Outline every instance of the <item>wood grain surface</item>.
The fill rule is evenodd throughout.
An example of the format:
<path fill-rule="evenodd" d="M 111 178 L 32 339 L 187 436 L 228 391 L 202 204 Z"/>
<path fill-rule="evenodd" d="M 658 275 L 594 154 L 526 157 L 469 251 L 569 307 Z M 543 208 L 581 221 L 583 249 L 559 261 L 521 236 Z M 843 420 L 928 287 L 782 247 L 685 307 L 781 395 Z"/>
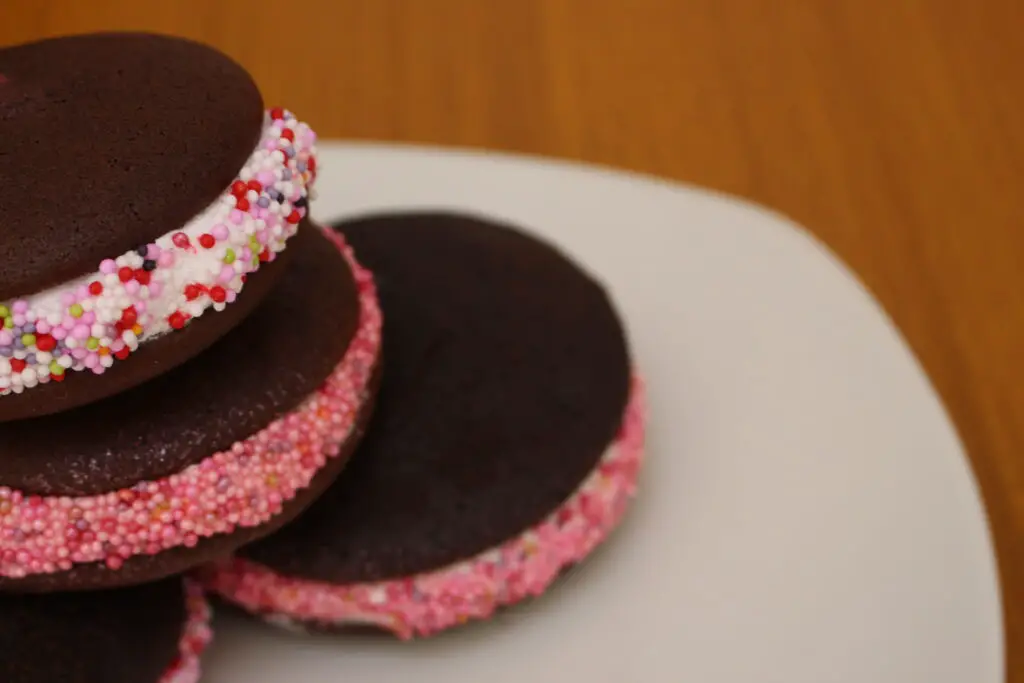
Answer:
<path fill-rule="evenodd" d="M 1024 323 L 1024 75 L 1024 4 L 1018 0 L 785 0 L 307 0 L 301 3 L 268 3 L 240 0 L 151 2 L 0 0 L 0 45 L 61 33 L 108 29 L 149 29 L 210 41 L 252 70 L 270 102 L 287 104 L 325 136 L 465 145 L 559 156 L 631 168 L 736 193 L 780 210 L 810 228 L 860 274 L 908 338 L 953 415 L 982 486 L 997 543 L 1006 607 L 1009 681 L 1024 682 L 1024 365 L 1020 360 Z"/>

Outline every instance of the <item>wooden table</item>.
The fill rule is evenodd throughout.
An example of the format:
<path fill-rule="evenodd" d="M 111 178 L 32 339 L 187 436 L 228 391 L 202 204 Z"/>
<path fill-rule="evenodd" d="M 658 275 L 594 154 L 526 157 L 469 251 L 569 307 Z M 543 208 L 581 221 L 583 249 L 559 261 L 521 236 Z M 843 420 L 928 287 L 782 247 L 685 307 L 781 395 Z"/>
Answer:
<path fill-rule="evenodd" d="M 1018 0 L 985 0 L 978 4 L 940 0 L 630 0 L 318 0 L 275 4 L 240 0 L 151 2 L 5 0 L 0 15 L 0 44 L 60 33 L 115 28 L 149 29 L 186 35 L 215 44 L 252 69 L 269 102 L 286 104 L 328 136 L 466 145 L 561 156 L 646 171 L 743 195 L 787 213 L 814 231 L 857 271 L 902 329 L 946 401 L 969 451 L 984 492 L 998 547 L 1005 596 L 1010 681 L 1024 682 L 1024 365 L 1020 356 L 1024 322 L 1024 80 L 1023 3 Z"/>

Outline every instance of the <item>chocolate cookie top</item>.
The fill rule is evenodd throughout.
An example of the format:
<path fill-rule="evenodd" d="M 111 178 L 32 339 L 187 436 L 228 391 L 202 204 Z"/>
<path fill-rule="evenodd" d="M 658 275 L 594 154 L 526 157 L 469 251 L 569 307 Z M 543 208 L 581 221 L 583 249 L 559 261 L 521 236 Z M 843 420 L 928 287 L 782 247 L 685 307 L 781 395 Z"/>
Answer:
<path fill-rule="evenodd" d="M 0 486 L 36 495 L 84 495 L 108 492 L 173 474 L 249 436 L 298 405 L 321 384 L 342 357 L 359 321 L 355 283 L 343 258 L 316 227 L 304 226 L 291 242 L 288 269 L 261 305 L 241 324 L 193 360 L 138 387 L 84 407 L 51 416 L 0 424 Z"/>
<path fill-rule="evenodd" d="M 385 367 L 376 411 L 365 438 L 339 480 L 298 519 L 278 533 L 242 549 L 239 554 L 285 575 L 339 583 L 385 580 L 436 569 L 494 547 L 541 521 L 575 491 L 617 435 L 628 399 L 631 369 L 623 328 L 603 288 L 552 247 L 510 227 L 475 217 L 435 213 L 372 216 L 336 225 L 376 277 L 385 321 L 383 352 Z"/>
<path fill-rule="evenodd" d="M 230 184 L 259 141 L 264 112 L 262 97 L 248 73 L 226 56 L 210 48 L 184 39 L 145 34 L 109 33 L 51 39 L 0 50 L 0 212 L 4 217 L 0 232 L 0 301 L 37 292 L 84 274 L 103 261 L 150 242 L 199 214 Z"/>
<path fill-rule="evenodd" d="M 40 595 L 2 594 L 0 600 L 0 679 L 6 683 L 98 683 L 158 683 L 179 655 L 179 645 L 186 622 L 185 590 L 181 579 L 173 578 L 162 582 L 122 590 Z"/>

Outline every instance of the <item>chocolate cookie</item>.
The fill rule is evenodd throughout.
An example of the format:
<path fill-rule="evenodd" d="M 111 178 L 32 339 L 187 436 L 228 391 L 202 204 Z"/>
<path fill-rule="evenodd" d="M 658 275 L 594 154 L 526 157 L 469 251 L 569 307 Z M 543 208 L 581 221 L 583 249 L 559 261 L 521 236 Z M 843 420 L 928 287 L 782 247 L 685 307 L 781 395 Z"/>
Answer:
<path fill-rule="evenodd" d="M 50 414 L 100 399 L 141 383 L 189 359 L 231 329 L 265 296 L 282 269 L 262 266 L 275 260 L 307 213 L 308 189 L 315 175 L 315 135 L 288 112 L 277 108 L 265 113 L 260 93 L 247 72 L 223 54 L 191 41 L 148 34 L 110 33 L 52 39 L 0 49 L 0 205 L 4 218 L 0 250 L 0 421 Z M 113 368 L 140 349 L 148 351 L 127 371 Z M 177 330 L 191 330 L 189 343 L 178 343 Z M 74 374 L 66 386 L 54 387 Z"/>
<path fill-rule="evenodd" d="M 387 363 L 374 420 L 348 468 L 308 510 L 281 531 L 245 547 L 208 577 L 212 588 L 250 610 L 322 624 L 376 623 L 404 635 L 432 632 L 544 589 L 562 568 L 583 558 L 619 519 L 632 492 L 641 453 L 643 435 L 640 402 L 622 326 L 603 287 L 554 248 L 511 227 L 474 217 L 436 213 L 373 216 L 337 225 L 376 275 L 388 328 L 383 347 Z"/>
<path fill-rule="evenodd" d="M 336 247 L 319 228 L 308 226 L 293 241 L 291 266 L 264 302 L 235 329 L 193 360 L 139 387 L 65 413 L 0 425 L 0 507 L 3 526 L 16 531 L 0 536 L 0 590 L 37 591 L 123 585 L 156 579 L 227 554 L 240 544 L 269 532 L 299 512 L 337 474 L 355 443 L 372 404 L 381 320 L 371 276 L 356 264 L 349 250 Z"/>
<path fill-rule="evenodd" d="M 0 595 L 0 679 L 6 683 L 138 683 L 196 683 L 199 673 L 199 656 L 209 641 L 209 610 L 199 590 L 176 578 L 128 589 L 52 595 Z"/>

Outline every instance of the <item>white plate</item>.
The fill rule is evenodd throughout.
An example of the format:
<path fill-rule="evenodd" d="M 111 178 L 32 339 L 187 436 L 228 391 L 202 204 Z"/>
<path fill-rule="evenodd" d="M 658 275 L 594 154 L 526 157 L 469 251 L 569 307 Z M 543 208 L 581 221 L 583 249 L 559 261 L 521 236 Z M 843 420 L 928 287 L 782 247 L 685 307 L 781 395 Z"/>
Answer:
<path fill-rule="evenodd" d="M 479 683 L 525 683 L 535 681 L 742 683 L 997 683 L 1003 680 L 1003 642 L 1000 605 L 992 548 L 978 492 L 956 434 L 922 370 L 888 319 L 852 275 L 803 231 L 780 216 L 731 198 L 640 177 L 554 162 L 400 147 L 323 144 L 316 216 L 323 220 L 372 210 L 433 207 L 473 210 L 516 221 L 565 247 L 608 283 L 630 327 L 636 357 L 649 378 L 651 403 L 649 457 L 639 498 L 623 527 L 598 555 L 545 596 L 489 622 L 409 645 L 384 638 L 301 637 L 222 616 L 207 662 L 207 683 Z"/>

